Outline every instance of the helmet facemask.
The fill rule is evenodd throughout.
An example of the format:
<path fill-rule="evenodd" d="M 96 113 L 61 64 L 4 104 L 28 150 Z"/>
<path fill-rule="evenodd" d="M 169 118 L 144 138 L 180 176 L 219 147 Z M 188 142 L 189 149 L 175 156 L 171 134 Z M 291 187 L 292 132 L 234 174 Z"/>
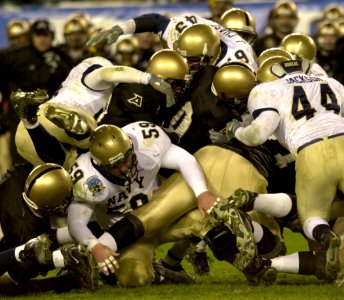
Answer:
<path fill-rule="evenodd" d="M 130 185 L 135 177 L 137 177 L 138 173 L 137 162 L 137 158 L 133 148 L 130 148 L 125 155 L 117 159 L 113 164 L 107 164 L 97 165 L 93 159 L 92 163 L 101 174 L 112 182 L 118 185 L 125 186 Z"/>

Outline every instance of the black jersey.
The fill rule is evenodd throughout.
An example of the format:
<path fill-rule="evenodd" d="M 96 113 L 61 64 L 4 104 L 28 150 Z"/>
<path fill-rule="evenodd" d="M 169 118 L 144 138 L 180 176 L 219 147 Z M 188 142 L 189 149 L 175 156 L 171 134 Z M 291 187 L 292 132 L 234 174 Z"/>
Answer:
<path fill-rule="evenodd" d="M 243 112 L 236 109 L 240 109 L 231 105 L 230 102 L 225 101 L 213 94 L 211 90 L 211 86 L 214 75 L 219 68 L 215 66 L 208 66 L 195 73 L 190 86 L 183 96 L 183 102 L 190 100 L 192 104 L 193 113 L 192 118 L 192 122 L 188 130 L 182 138 L 179 145 L 192 153 L 204 146 L 211 144 L 211 141 L 209 135 L 209 130 L 214 129 L 218 131 L 224 128 L 227 122 L 231 121 L 233 118 L 240 119 L 240 116 Z"/>
<path fill-rule="evenodd" d="M 154 123 L 158 125 L 162 124 L 166 108 L 166 100 L 165 95 L 157 91 L 152 87 L 148 85 L 132 83 L 120 83 L 115 88 L 113 92 L 110 104 L 108 108 L 107 113 L 101 121 L 102 124 L 114 124 L 121 127 L 133 122 L 142 120 Z"/>
<path fill-rule="evenodd" d="M 270 193 L 282 193 L 295 194 L 295 161 L 289 151 L 276 140 L 272 139 L 267 140 L 264 144 L 252 147 L 253 146 L 248 146 L 233 138 L 229 143 L 217 144 L 217 145 L 231 150 L 239 154 L 249 160 L 263 176 L 267 179 L 268 183 L 267 191 Z"/>
<path fill-rule="evenodd" d="M 25 181 L 32 168 L 30 164 L 16 164 L 10 168 L 0 181 L 0 223 L 4 235 L 0 242 L 0 251 L 6 250 L 18 246 L 39 235 L 50 230 L 50 222 L 49 218 L 41 218 L 33 214 L 26 204 L 22 197 L 22 193 L 24 190 Z"/>

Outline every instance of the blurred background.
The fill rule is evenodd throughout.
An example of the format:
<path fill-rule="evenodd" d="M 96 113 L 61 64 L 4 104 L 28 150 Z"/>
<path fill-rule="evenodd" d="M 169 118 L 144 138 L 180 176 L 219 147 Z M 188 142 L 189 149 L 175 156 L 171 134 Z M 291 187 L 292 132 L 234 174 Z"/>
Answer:
<path fill-rule="evenodd" d="M 213 0 L 198 0 L 174 0 L 170 1 L 162 0 L 150 0 L 134 1 L 132 0 L 120 1 L 97 0 L 93 1 L 70 1 L 48 0 L 14 0 L 8 1 L 2 0 L 0 3 L 0 48 L 7 47 L 6 29 L 6 25 L 11 19 L 18 18 L 24 18 L 30 21 L 40 18 L 48 18 L 56 26 L 56 34 L 55 43 L 60 43 L 63 39 L 63 26 L 67 17 L 73 13 L 78 12 L 82 12 L 87 14 L 91 17 L 93 25 L 105 28 L 111 26 L 115 23 L 145 13 L 156 12 L 172 16 L 184 13 L 194 13 L 206 17 L 210 17 L 211 13 L 209 8 L 209 4 Z M 299 1 L 294 1 L 297 5 L 300 19 L 297 26 L 296 31 L 312 35 L 315 31 L 314 26 L 317 20 L 321 18 L 326 6 L 333 4 L 340 5 L 344 5 L 344 0 L 303 0 Z M 253 15 L 256 21 L 257 31 L 259 34 L 265 29 L 269 13 L 272 7 L 276 1 L 242 0 L 233 0 L 233 6 L 245 9 Z"/>

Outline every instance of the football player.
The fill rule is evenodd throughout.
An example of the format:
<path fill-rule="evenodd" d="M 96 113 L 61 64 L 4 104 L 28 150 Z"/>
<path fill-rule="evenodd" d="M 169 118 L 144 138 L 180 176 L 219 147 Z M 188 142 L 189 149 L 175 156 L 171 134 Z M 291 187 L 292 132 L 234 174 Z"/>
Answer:
<path fill-rule="evenodd" d="M 279 141 L 287 146 L 296 159 L 296 190 L 298 214 L 304 233 L 309 239 L 319 242 L 326 250 L 326 259 L 325 274 L 329 280 L 335 279 L 339 269 L 339 253 L 340 238 L 333 232 L 328 224 L 332 203 L 338 189 L 343 192 L 344 183 L 341 178 L 343 161 L 344 126 L 343 117 L 343 97 L 344 87 L 334 79 L 311 76 L 307 75 L 311 64 L 308 60 L 294 60 L 272 65 L 271 73 L 275 75 L 276 80 L 264 82 L 253 89 L 248 100 L 248 111 L 256 118 L 250 125 L 243 128 L 239 121 L 234 120 L 227 124 L 227 137 L 234 137 L 244 143 L 251 146 L 263 143 L 271 134 L 275 134 Z"/>
<path fill-rule="evenodd" d="M 0 183 L 0 223 L 4 235 L 0 242 L 0 267 L 1 283 L 21 283 L 55 268 L 62 267 L 70 270 L 83 280 L 86 287 L 93 288 L 93 281 L 94 269 L 90 255 L 80 246 L 72 244 L 65 248 L 55 251 L 52 255 L 51 250 L 57 249 L 61 245 L 74 242 L 70 236 L 66 227 L 52 229 L 54 217 L 65 214 L 66 209 L 72 199 L 72 181 L 68 172 L 59 165 L 52 163 L 40 165 L 33 169 L 29 164 L 16 164 L 6 174 Z"/>
<path fill-rule="evenodd" d="M 86 245 L 103 273 L 107 275 L 119 267 L 115 258 L 120 250 L 133 243 L 145 234 L 153 233 L 164 226 L 166 221 L 173 222 L 189 207 L 189 203 L 184 207 L 180 205 L 169 218 L 165 218 L 164 212 L 150 211 L 147 217 L 155 213 L 155 226 L 144 227 L 144 221 L 127 212 L 135 211 L 138 207 L 144 207 L 158 188 L 158 172 L 161 167 L 179 170 L 191 188 L 196 199 L 194 206 L 199 208 L 204 217 L 217 198 L 208 191 L 202 170 L 193 156 L 183 149 L 171 143 L 170 139 L 159 126 L 143 121 L 139 121 L 120 128 L 113 125 L 101 125 L 91 134 L 89 152 L 78 157 L 71 171 L 74 185 L 73 189 L 74 199 L 68 210 L 68 226 L 70 233 L 74 239 Z M 95 213 L 99 224 L 108 231 L 98 238 L 90 231 L 87 225 L 91 217 Z M 138 282 L 143 281 L 142 277 Z"/>
<path fill-rule="evenodd" d="M 156 33 L 166 42 L 168 48 L 175 49 L 188 59 L 191 71 L 196 71 L 200 67 L 208 64 L 220 66 L 231 61 L 242 61 L 249 64 L 255 70 L 257 69 L 256 58 L 255 54 L 251 46 L 235 32 L 228 29 L 215 22 L 196 15 L 187 14 L 176 17 L 170 19 L 160 14 L 146 14 L 129 20 L 120 25 L 116 25 L 110 29 L 102 31 L 90 39 L 87 44 L 90 46 L 105 42 L 109 44 L 116 42 L 119 36 L 126 34 L 130 34 L 149 31 Z"/>
<path fill-rule="evenodd" d="M 73 150 L 66 150 L 65 166 L 68 170 L 76 157 L 75 148 L 87 149 L 90 132 L 97 126 L 97 119 L 106 108 L 110 99 L 111 94 L 115 86 L 120 82 L 136 82 L 150 85 L 167 96 L 167 106 L 173 105 L 174 101 L 173 93 L 170 85 L 154 75 L 124 66 L 115 66 L 107 59 L 100 57 L 92 57 L 85 60 L 73 68 L 57 93 L 49 100 L 42 90 L 34 92 L 24 92 L 19 90 L 11 94 L 11 100 L 14 108 L 22 120 L 17 130 L 16 137 L 16 143 L 18 151 L 27 161 L 34 165 L 46 162 L 44 153 L 48 152 L 51 156 L 55 153 L 50 151 L 45 151 L 46 139 L 43 144 L 36 138 L 37 143 L 33 141 L 34 137 L 29 135 L 41 124 L 48 133 L 58 139 L 61 144 L 73 146 Z M 61 154 L 56 158 L 61 162 Z"/>

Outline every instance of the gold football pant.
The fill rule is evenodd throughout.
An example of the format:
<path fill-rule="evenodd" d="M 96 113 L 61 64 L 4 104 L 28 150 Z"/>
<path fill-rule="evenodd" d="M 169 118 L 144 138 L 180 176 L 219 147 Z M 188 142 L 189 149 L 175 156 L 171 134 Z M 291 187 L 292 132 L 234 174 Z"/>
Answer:
<path fill-rule="evenodd" d="M 344 188 L 344 136 L 337 137 L 323 140 L 308 146 L 300 151 L 296 160 L 296 190 L 298 214 L 302 226 L 306 219 L 313 217 L 318 217 L 328 221 L 330 219 L 331 207 L 338 189 L 343 192 Z"/>
<path fill-rule="evenodd" d="M 154 274 L 152 266 L 152 260 L 154 256 L 154 249 L 158 244 L 186 239 L 194 235 L 201 237 L 201 231 L 203 228 L 203 221 L 200 213 L 197 207 L 197 201 L 193 192 L 187 184 L 180 173 L 176 172 L 165 181 L 162 184 L 155 192 L 151 201 L 133 212 L 143 223 L 145 234 L 143 238 L 134 244 L 122 250 L 118 260 L 120 267 L 116 272 L 117 279 L 121 285 L 128 286 L 134 286 L 148 284 L 154 280 Z M 222 198 L 230 196 L 237 188 L 241 188 L 262 193 L 266 192 L 267 181 L 249 161 L 235 152 L 213 145 L 202 148 L 196 152 L 195 156 L 199 162 L 204 172 L 207 182 L 209 190 L 217 196 Z"/>
<path fill-rule="evenodd" d="M 63 148 L 66 154 L 66 157 L 64 166 L 67 170 L 73 164 L 76 157 L 76 148 L 87 149 L 88 147 L 89 138 L 81 140 L 77 140 L 67 135 L 64 129 L 60 128 L 53 123 L 45 117 L 44 112 L 45 108 L 49 105 L 51 105 L 65 109 L 67 108 L 61 104 L 53 103 L 45 103 L 40 105 L 38 113 L 38 120 L 48 133 L 55 137 L 60 143 L 65 144 L 72 146 L 71 149 Z M 35 149 L 35 147 L 27 130 L 22 122 L 20 122 L 17 129 L 15 140 L 18 152 L 22 157 L 35 166 L 44 163 L 38 155 Z M 75 111 L 82 115 L 86 117 L 88 123 L 92 129 L 96 128 L 97 124 L 94 118 L 87 112 L 81 109 L 75 108 L 70 108 L 70 110 Z M 42 141 L 43 144 L 46 141 Z"/>

